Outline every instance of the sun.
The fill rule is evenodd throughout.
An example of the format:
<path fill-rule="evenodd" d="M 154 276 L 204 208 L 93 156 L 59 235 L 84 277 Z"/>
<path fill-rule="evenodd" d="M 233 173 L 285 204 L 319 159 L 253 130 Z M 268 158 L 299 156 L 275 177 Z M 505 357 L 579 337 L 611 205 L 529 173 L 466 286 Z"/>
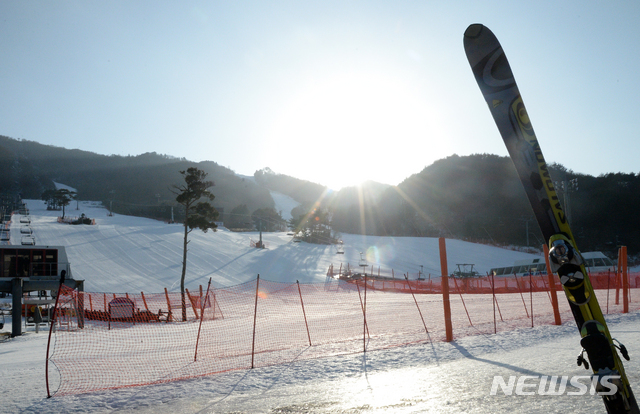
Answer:
<path fill-rule="evenodd" d="M 334 189 L 359 184 L 367 180 L 372 180 L 394 184 L 406 177 L 396 178 L 390 162 L 393 156 L 399 156 L 408 149 L 399 147 L 403 142 L 412 142 L 428 133 L 429 123 L 424 120 L 428 110 L 424 101 L 407 83 L 400 79 L 373 73 L 351 73 L 338 75 L 320 80 L 311 79 L 292 96 L 285 105 L 277 110 L 269 135 L 270 142 L 276 142 L 281 155 L 286 154 L 286 165 L 275 168 L 278 172 L 320 183 Z M 395 159 L 401 164 L 403 159 Z"/>

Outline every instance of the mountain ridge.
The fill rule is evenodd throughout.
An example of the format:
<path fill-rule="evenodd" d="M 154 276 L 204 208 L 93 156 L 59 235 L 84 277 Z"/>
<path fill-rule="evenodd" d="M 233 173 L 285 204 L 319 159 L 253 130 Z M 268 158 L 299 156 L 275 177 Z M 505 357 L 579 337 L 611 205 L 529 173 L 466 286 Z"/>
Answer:
<path fill-rule="evenodd" d="M 80 198 L 101 201 L 120 213 L 169 220 L 173 212 L 179 221 L 181 212 L 170 186 L 181 182 L 180 171 L 192 166 L 204 170 L 215 184 L 212 190 L 216 198 L 212 204 L 222 212 L 221 219 L 226 220 L 230 212 L 241 207 L 245 214 L 266 209 L 276 211 L 272 191 L 289 196 L 301 205 L 293 211 L 282 213 L 287 217 L 301 215 L 318 208 L 326 210 L 330 215 L 333 229 L 338 232 L 387 236 L 444 236 L 495 244 L 538 245 L 543 243 L 538 228 L 533 224 L 531 211 L 510 159 L 492 154 L 454 155 L 436 161 L 394 186 L 369 181 L 357 186 L 347 187 L 334 191 L 323 185 L 277 173 L 267 167 L 257 170 L 252 177 L 243 176 L 212 161 L 195 162 L 153 152 L 132 156 L 102 155 L 87 151 L 68 149 L 0 136 L 0 188 L 3 193 L 20 194 L 24 198 L 39 198 L 44 190 L 54 188 L 53 180 L 77 188 Z M 627 245 L 630 253 L 640 251 L 640 215 L 634 214 L 640 202 L 640 176 L 636 174 L 610 173 L 595 177 L 575 173 L 558 164 L 551 164 L 550 170 L 562 202 L 567 205 L 579 245 L 582 249 L 612 251 L 622 244 Z M 579 182 L 579 187 L 571 188 L 570 182 Z"/>

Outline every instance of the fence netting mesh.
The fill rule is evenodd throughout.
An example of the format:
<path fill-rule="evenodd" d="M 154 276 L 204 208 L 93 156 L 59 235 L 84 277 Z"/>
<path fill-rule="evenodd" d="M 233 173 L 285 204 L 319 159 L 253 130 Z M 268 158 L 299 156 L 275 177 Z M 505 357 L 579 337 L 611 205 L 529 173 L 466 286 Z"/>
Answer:
<path fill-rule="evenodd" d="M 201 288 L 182 297 L 181 293 L 137 294 L 91 293 L 61 288 L 56 313 L 48 376 L 52 391 L 56 396 L 173 381 L 235 370 L 262 367 L 302 360 L 445 340 L 445 326 L 441 277 L 425 280 L 382 280 L 374 278 L 348 281 L 332 279 L 316 284 L 280 283 L 259 278 L 237 286 L 213 289 Z M 510 330 L 522 327 L 555 323 L 547 276 L 510 277 L 463 279 L 448 278 L 452 324 L 454 337 Z M 599 302 L 604 313 L 619 313 L 623 311 L 622 291 L 615 273 L 590 276 Z M 573 319 L 561 288 L 556 281 L 560 314 L 563 322 Z M 628 296 L 633 311 L 640 308 L 637 289 L 639 277 L 632 275 Z"/>

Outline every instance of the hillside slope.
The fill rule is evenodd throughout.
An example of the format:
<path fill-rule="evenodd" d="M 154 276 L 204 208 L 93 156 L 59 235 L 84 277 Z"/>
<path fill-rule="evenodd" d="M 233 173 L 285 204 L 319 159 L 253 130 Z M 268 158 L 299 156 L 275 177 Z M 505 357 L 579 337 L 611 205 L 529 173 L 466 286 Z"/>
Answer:
<path fill-rule="evenodd" d="M 252 280 L 260 273 L 261 278 L 276 281 L 309 283 L 325 281 L 328 266 L 358 266 L 362 252 L 369 266 L 389 271 L 393 269 L 398 276 L 408 272 L 411 278 L 415 278 L 422 264 L 424 274 L 440 274 L 438 242 L 435 238 L 390 237 L 343 235 L 345 254 L 337 254 L 334 246 L 294 243 L 286 233 L 263 233 L 263 239 L 268 249 L 257 249 L 250 247 L 250 241 L 260 239 L 257 232 L 236 233 L 221 229 L 220 231 L 204 233 L 196 230 L 190 234 L 186 287 L 192 290 L 207 283 L 210 276 L 214 287 L 230 286 Z M 85 290 L 99 292 L 162 292 L 165 287 L 173 291 L 178 291 L 181 267 L 183 227 L 179 224 L 168 224 L 155 220 L 123 215 L 108 216 L 106 209 L 96 202 L 79 202 L 77 211 L 72 205 L 67 211 L 68 215 L 85 215 L 96 220 L 96 225 L 69 225 L 56 223 L 60 211 L 47 211 L 44 202 L 37 200 L 26 200 L 31 216 L 31 225 L 38 245 L 61 245 L 66 247 L 73 274 L 76 279 L 85 279 Z M 533 256 L 529 254 L 455 240 L 447 240 L 449 270 L 453 272 L 456 263 L 473 263 L 482 274 L 492 267 L 511 264 L 513 261 Z M 19 217 L 14 217 L 11 234 L 11 244 L 20 244 L 20 229 Z"/>

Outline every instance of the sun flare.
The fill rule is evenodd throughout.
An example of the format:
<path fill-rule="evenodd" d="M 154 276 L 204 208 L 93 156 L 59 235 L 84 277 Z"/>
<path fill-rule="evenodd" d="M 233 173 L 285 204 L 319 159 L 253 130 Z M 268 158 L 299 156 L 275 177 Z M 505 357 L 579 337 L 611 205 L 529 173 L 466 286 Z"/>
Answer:
<path fill-rule="evenodd" d="M 410 142 L 429 134 L 426 103 L 401 80 L 374 74 L 351 74 L 337 76 L 321 81 L 311 81 L 291 98 L 287 105 L 281 108 L 270 133 L 270 139 L 279 143 L 278 148 L 284 149 L 289 161 L 289 170 L 283 173 L 321 183 L 335 189 L 358 184 L 368 179 L 395 184 L 392 172 L 386 169 L 385 162 L 391 156 L 399 156 L 408 149 L 398 147 L 401 142 Z"/>

